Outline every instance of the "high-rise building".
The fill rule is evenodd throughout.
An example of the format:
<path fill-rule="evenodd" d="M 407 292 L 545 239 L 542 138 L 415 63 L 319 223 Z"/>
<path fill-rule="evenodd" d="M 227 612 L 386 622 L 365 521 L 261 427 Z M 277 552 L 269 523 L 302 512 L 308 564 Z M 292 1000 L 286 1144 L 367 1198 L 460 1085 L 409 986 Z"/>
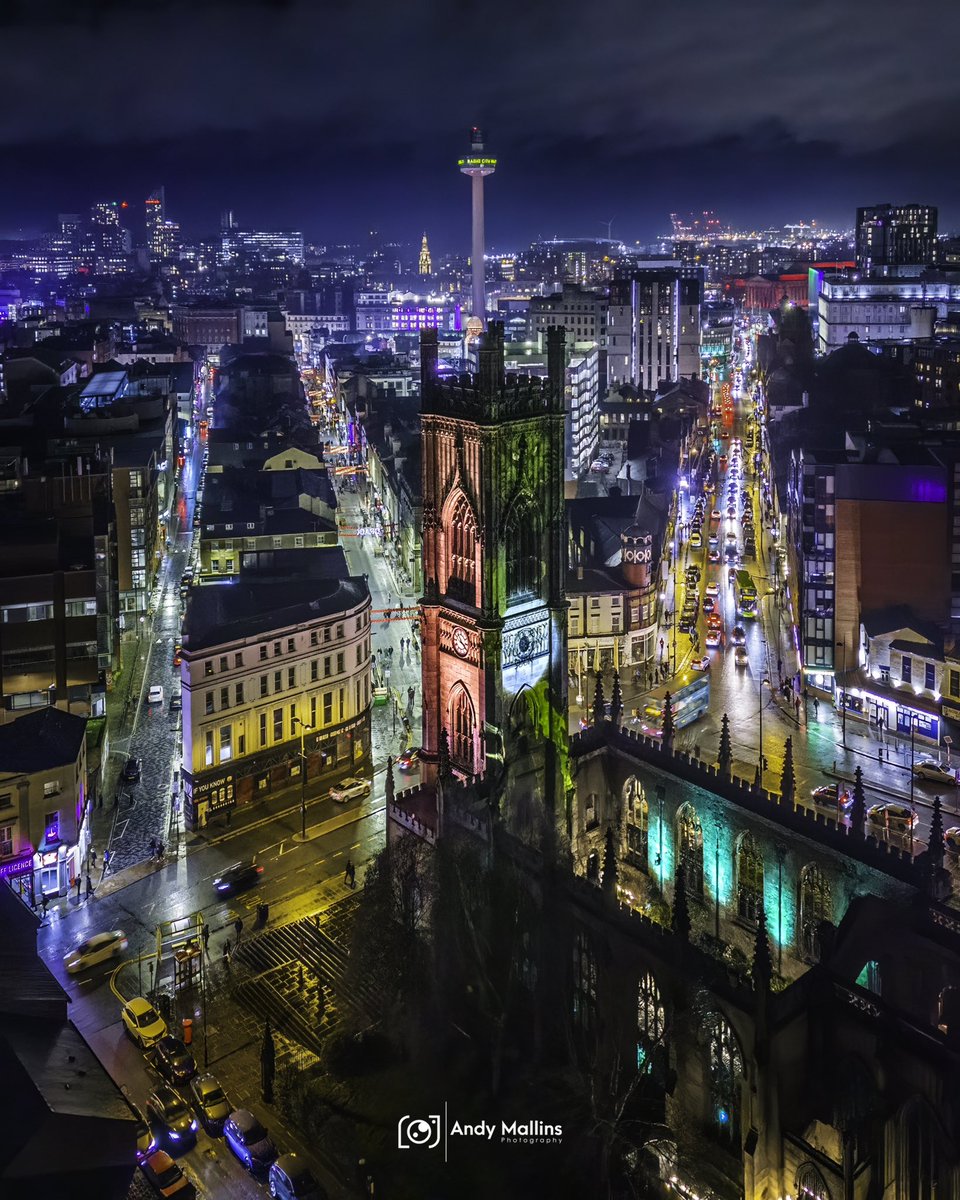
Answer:
<path fill-rule="evenodd" d="M 699 374 L 700 364 L 702 283 L 699 268 L 670 263 L 636 270 L 629 278 L 612 282 L 607 319 L 607 379 L 610 386 L 625 382 L 649 391 L 655 391 L 661 381 L 671 381 Z"/>
<path fill-rule="evenodd" d="M 473 317 L 484 322 L 486 310 L 485 285 L 484 236 L 484 179 L 495 172 L 497 164 L 496 158 L 491 157 L 485 149 L 483 133 L 477 126 L 471 130 L 471 150 L 469 156 L 458 160 L 460 172 L 472 178 L 472 237 L 471 248 Z"/>
<path fill-rule="evenodd" d="M 914 265 L 931 265 L 935 259 L 938 218 L 938 210 L 935 206 L 912 204 L 898 206 L 884 204 L 857 208 L 856 235 L 856 259 L 858 269 L 869 273 L 881 268 Z"/>
<path fill-rule="evenodd" d="M 418 268 L 420 275 L 430 275 L 432 272 L 432 261 L 426 233 L 424 232 L 422 239 Z"/>
<path fill-rule="evenodd" d="M 133 247 L 129 244 L 128 232 L 120 224 L 120 205 L 118 201 L 102 201 L 92 207 L 90 217 L 90 244 L 89 265 L 95 274 L 117 274 L 126 271 L 127 257 Z"/>
<path fill-rule="evenodd" d="M 147 245 L 151 261 L 162 261 L 165 256 L 164 246 L 165 196 L 163 186 L 152 192 L 145 202 L 145 217 Z"/>

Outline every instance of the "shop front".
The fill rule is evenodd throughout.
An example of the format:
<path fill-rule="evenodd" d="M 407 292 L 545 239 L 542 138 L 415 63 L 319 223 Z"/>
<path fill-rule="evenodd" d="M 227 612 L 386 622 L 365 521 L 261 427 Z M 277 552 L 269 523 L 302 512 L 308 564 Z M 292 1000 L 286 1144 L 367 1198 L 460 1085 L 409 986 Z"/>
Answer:
<path fill-rule="evenodd" d="M 935 701 L 893 688 L 885 688 L 869 680 L 840 692 L 838 698 L 838 708 L 845 707 L 849 718 L 863 720 L 879 732 L 907 737 L 913 736 L 915 740 L 933 745 L 940 745 L 942 730 L 940 707 Z"/>
<path fill-rule="evenodd" d="M 35 877 L 34 866 L 34 854 L 31 848 L 19 854 L 0 861 L 0 879 L 14 889 L 21 898 L 33 908 L 36 903 L 34 884 Z"/>

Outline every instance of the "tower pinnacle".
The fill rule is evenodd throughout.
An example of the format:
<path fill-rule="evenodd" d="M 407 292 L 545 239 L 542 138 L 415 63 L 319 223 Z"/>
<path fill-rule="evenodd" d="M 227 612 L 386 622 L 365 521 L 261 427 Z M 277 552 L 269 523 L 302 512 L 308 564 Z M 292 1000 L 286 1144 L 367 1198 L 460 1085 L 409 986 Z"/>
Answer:
<path fill-rule="evenodd" d="M 430 275 L 432 271 L 432 260 L 428 244 L 427 235 L 424 231 L 422 238 L 421 248 L 419 256 L 419 274 L 422 276 Z"/>
<path fill-rule="evenodd" d="M 486 152 L 482 130 L 474 126 L 471 131 L 471 148 L 469 156 L 457 160 L 460 172 L 472 178 L 472 246 L 471 253 L 472 275 L 472 316 L 485 323 L 486 302 L 485 297 L 484 232 L 484 178 L 496 170 L 497 160 Z"/>

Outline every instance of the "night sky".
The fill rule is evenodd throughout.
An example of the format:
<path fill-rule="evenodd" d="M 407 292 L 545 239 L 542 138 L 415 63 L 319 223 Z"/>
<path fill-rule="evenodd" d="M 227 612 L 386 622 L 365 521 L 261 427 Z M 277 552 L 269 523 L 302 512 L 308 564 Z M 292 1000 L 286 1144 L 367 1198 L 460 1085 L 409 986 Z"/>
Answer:
<path fill-rule="evenodd" d="M 850 227 L 857 203 L 922 201 L 941 205 L 941 228 L 958 228 L 960 7 L 953 0 L 777 3 L 768 0 L 675 0 L 657 5 L 645 0 L 525 0 L 501 7 L 478 0 L 228 0 L 122 0 L 7 0 L 0 8 L 0 71 L 5 101 L 0 108 L 0 235 L 51 227 L 57 211 L 85 210 L 96 198 L 142 199 L 157 183 L 166 185 L 168 214 L 196 234 L 216 229 L 221 208 L 232 207 L 243 224 L 299 228 L 320 241 L 348 240 L 375 226 L 386 237 L 409 241 L 426 228 L 436 249 L 466 248 L 469 186 L 454 168 L 472 123 L 481 123 L 502 166 L 488 185 L 488 243 L 501 247 L 543 236 L 600 236 L 612 217 L 614 236 L 646 242 L 669 227 L 669 211 L 707 208 L 740 225 L 810 219 Z"/>

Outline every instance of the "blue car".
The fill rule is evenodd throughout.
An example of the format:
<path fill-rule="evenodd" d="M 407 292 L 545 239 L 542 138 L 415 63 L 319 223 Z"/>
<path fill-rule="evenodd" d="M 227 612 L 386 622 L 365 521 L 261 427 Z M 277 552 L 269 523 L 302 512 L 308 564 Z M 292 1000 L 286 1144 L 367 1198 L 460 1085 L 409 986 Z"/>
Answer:
<path fill-rule="evenodd" d="M 263 1175 L 278 1156 L 278 1152 L 269 1137 L 266 1130 L 252 1113 L 244 1109 L 240 1109 L 233 1112 L 224 1124 L 223 1133 L 229 1149 L 250 1172 L 256 1175 Z"/>
<path fill-rule="evenodd" d="M 269 1193 L 276 1200 L 326 1200 L 327 1193 L 315 1180 L 309 1169 L 301 1163 L 296 1153 L 287 1153 L 280 1156 L 270 1167 L 268 1178 Z"/>

